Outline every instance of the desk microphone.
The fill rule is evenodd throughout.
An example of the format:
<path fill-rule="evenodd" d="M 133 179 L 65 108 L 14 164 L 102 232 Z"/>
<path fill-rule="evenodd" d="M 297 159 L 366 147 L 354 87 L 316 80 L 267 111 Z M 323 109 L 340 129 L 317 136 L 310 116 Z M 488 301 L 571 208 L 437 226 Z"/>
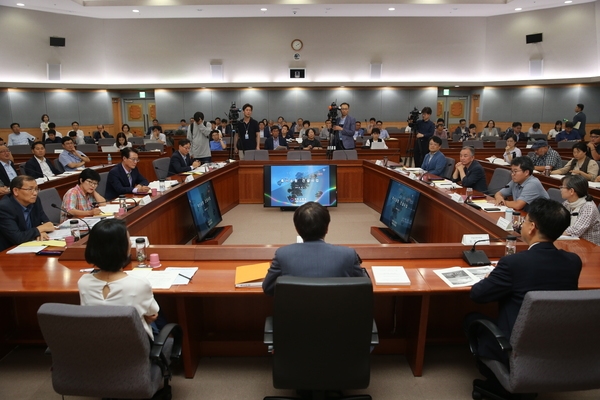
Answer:
<path fill-rule="evenodd" d="M 68 218 L 75 219 L 82 221 L 87 227 L 88 229 L 87 233 L 79 235 L 81 236 L 79 237 L 83 237 L 88 234 L 91 230 L 91 228 L 89 224 L 83 219 L 73 215 L 66 210 L 58 206 L 54 203 L 52 203 L 51 206 L 52 207 L 60 210 L 66 214 Z"/>
<path fill-rule="evenodd" d="M 491 238 L 489 239 L 483 239 L 475 241 L 471 249 L 463 252 L 463 258 L 469 265 L 474 266 L 479 266 L 490 265 L 491 263 L 485 252 L 482 250 L 475 250 L 476 245 L 477 243 L 492 240 L 502 240 L 502 238 Z"/>

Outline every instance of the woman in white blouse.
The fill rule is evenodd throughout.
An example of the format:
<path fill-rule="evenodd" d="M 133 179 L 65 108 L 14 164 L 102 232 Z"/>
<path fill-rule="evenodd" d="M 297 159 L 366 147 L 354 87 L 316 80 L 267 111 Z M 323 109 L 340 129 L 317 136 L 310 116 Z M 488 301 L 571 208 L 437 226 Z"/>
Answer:
<path fill-rule="evenodd" d="M 121 133 L 122 132 L 125 134 L 126 138 L 130 138 L 133 137 L 133 133 L 130 130 L 130 126 L 127 124 L 123 124 L 121 129 Z"/>
<path fill-rule="evenodd" d="M 46 140 L 47 132 L 49 129 L 48 125 L 49 121 L 49 115 L 47 114 L 43 114 L 41 117 L 40 130 L 41 128 L 42 136 L 42 141 L 44 141 Z"/>
<path fill-rule="evenodd" d="M 81 305 L 86 306 L 110 305 L 133 306 L 138 312 L 144 327 L 150 338 L 153 339 L 153 330 L 151 326 L 158 317 L 159 307 L 153 296 L 151 285 L 147 278 L 138 276 L 128 275 L 123 270 L 130 262 L 130 244 L 129 235 L 124 221 L 117 219 L 107 219 L 99 222 L 93 227 L 90 233 L 85 251 L 85 258 L 87 262 L 97 268 L 92 273 L 83 275 L 78 282 Z"/>
<path fill-rule="evenodd" d="M 562 121 L 558 120 L 557 120 L 553 129 L 549 131 L 548 136 L 548 140 L 554 139 L 558 133 L 560 133 L 563 129 Z"/>
<path fill-rule="evenodd" d="M 571 214 L 571 224 L 564 233 L 564 235 L 582 238 L 600 246 L 600 213 L 592 198 L 588 193 L 588 183 L 586 179 L 579 175 L 567 175 L 562 180 L 562 185 L 560 188 L 562 198 L 565 199 L 564 206 L 568 209 Z"/>
<path fill-rule="evenodd" d="M 506 146 L 505 151 L 503 155 L 504 161 L 510 164 L 513 158 L 520 157 L 523 155 L 520 149 L 516 147 L 517 139 L 514 134 L 509 134 L 506 138 Z"/>
<path fill-rule="evenodd" d="M 119 132 L 116 137 L 114 147 L 120 150 L 127 147 L 132 147 L 132 144 L 128 141 L 125 133 L 123 132 Z"/>

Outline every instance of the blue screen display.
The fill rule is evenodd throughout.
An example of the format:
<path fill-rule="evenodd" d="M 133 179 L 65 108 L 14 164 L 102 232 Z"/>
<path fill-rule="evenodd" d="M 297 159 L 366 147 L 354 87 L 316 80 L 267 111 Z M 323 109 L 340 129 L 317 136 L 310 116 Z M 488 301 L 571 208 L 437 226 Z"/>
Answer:
<path fill-rule="evenodd" d="M 216 197 L 212 183 L 212 181 L 208 181 L 188 191 L 187 194 L 188 200 L 198 235 L 198 239 L 199 241 L 205 238 L 222 220 L 222 218 Z"/>
<path fill-rule="evenodd" d="M 319 203 L 324 206 L 337 206 L 337 189 L 336 185 L 337 169 L 335 165 L 288 165 L 276 166 L 273 165 L 264 167 L 264 207 L 297 207 L 311 201 Z"/>
<path fill-rule="evenodd" d="M 391 229 L 404 242 L 409 242 L 410 234 L 417 208 L 420 195 L 418 191 L 393 180 L 390 180 L 387 193 L 381 214 L 380 221 Z"/>

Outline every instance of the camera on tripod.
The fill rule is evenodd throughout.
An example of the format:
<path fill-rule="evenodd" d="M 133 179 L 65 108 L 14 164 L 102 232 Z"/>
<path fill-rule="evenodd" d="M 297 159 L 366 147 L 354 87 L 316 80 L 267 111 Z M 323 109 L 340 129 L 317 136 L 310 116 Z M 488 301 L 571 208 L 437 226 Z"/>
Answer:
<path fill-rule="evenodd" d="M 335 125 L 338 116 L 338 112 L 341 108 L 337 106 L 336 101 L 332 102 L 330 106 L 328 107 L 329 111 L 327 115 L 327 119 L 331 121 L 333 125 L 334 123 Z"/>
<path fill-rule="evenodd" d="M 235 101 L 231 103 L 231 106 L 229 111 L 228 118 L 231 124 L 234 125 L 236 124 L 239 118 L 239 114 L 242 110 L 238 108 L 237 107 Z"/>
<path fill-rule="evenodd" d="M 416 125 L 418 120 L 421 113 L 415 106 L 414 109 L 410 112 L 408 120 L 409 126 L 414 125 Z"/>

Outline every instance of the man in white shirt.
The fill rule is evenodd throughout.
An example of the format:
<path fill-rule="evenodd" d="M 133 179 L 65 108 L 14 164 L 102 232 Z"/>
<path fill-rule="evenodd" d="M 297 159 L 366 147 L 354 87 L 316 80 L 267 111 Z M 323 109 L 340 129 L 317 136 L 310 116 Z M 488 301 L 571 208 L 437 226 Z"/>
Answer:
<path fill-rule="evenodd" d="M 8 141 L 8 146 L 19 145 L 29 145 L 37 139 L 30 134 L 26 132 L 21 132 L 19 123 L 11 123 L 10 127 L 14 133 L 9 134 Z"/>
<path fill-rule="evenodd" d="M 60 174 L 60 173 L 45 157 L 46 150 L 43 142 L 37 140 L 32 146 L 32 152 L 34 156 L 25 163 L 25 171 L 26 175 L 31 176 L 35 178 L 50 177 Z"/>
<path fill-rule="evenodd" d="M 383 128 L 383 122 L 380 120 L 379 119 L 376 123 L 376 127 L 380 130 L 380 139 L 389 139 L 390 137 L 390 136 L 387 130 Z"/>
<path fill-rule="evenodd" d="M 17 172 L 15 168 L 14 164 L 11 159 L 11 153 L 6 145 L 0 145 L 0 181 L 2 182 L 2 186 L 0 188 L 0 194 L 4 195 L 10 193 L 9 187 L 12 180 L 17 176 Z"/>
<path fill-rule="evenodd" d="M 73 121 L 71 125 L 72 127 L 72 131 L 75 131 L 77 134 L 77 138 L 82 140 L 77 140 L 77 144 L 81 144 L 85 143 L 84 138 L 84 132 L 80 129 L 79 128 L 79 124 L 77 121 Z"/>

